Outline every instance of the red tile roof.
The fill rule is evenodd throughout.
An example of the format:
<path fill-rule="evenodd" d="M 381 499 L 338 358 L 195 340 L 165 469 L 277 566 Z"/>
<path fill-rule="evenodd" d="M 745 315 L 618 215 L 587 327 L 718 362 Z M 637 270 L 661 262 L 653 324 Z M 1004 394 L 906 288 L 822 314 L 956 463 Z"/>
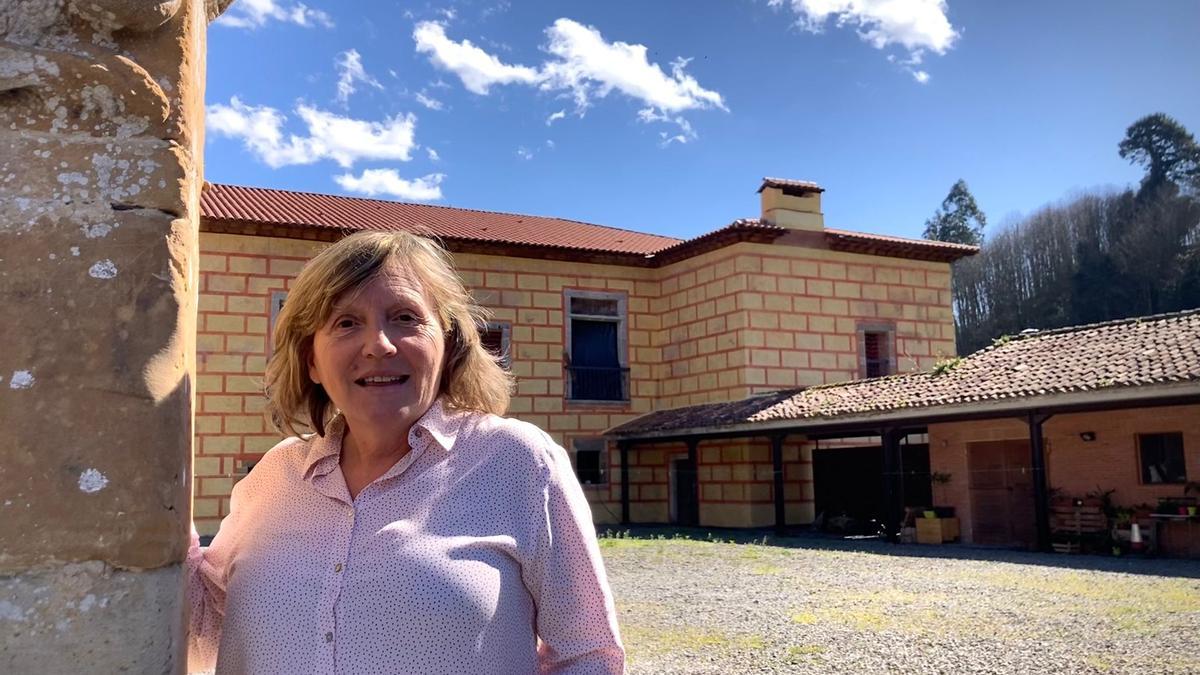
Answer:
<path fill-rule="evenodd" d="M 854 232 L 827 228 L 824 230 L 829 247 L 834 250 L 856 253 L 948 262 L 978 253 L 980 249 L 976 246 L 920 239 L 913 239 L 882 235 Z"/>
<path fill-rule="evenodd" d="M 202 228 L 208 231 L 333 240 L 347 232 L 361 230 L 404 230 L 439 237 L 454 251 L 509 253 L 519 250 L 528 255 L 531 249 L 554 254 L 547 257 L 644 266 L 661 266 L 741 241 L 769 243 L 789 230 L 758 219 L 742 219 L 689 241 L 565 219 L 262 188 L 206 183 L 201 195 Z M 825 229 L 825 243 L 830 249 L 913 259 L 949 262 L 978 251 L 976 247 Z M 816 186 L 803 181 L 787 181 L 794 185 Z"/>
<path fill-rule="evenodd" d="M 709 404 L 649 413 L 610 430 L 610 434 L 624 437 L 723 427 L 751 427 L 758 423 L 819 421 L 879 416 L 917 409 L 934 416 L 942 406 L 970 406 L 1018 399 L 1037 404 L 1059 395 L 1091 392 L 1110 393 L 1120 389 L 1157 386 L 1200 399 L 1200 308 L 1178 313 L 1036 332 L 997 340 L 995 345 L 931 371 L 782 391 L 768 397 L 760 396 L 724 404 Z"/>
<path fill-rule="evenodd" d="M 602 252 L 646 255 L 683 242 L 678 239 L 564 219 L 340 196 L 206 183 L 201 198 L 202 215 L 209 220 L 318 227 L 341 231 L 400 229 L 450 239 L 510 244 L 544 246 Z"/>

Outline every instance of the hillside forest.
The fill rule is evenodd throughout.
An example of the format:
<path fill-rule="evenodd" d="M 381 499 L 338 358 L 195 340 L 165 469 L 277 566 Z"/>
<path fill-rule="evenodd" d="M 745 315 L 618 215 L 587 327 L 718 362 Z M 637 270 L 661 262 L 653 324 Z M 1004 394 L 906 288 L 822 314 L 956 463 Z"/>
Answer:
<path fill-rule="evenodd" d="M 1097 190 L 1075 195 L 984 236 L 985 219 L 963 180 L 956 183 L 938 211 L 926 222 L 926 238 L 982 245 L 980 253 L 955 263 L 953 297 L 959 354 L 968 354 L 989 345 L 995 339 L 1027 329 L 1047 329 L 1200 307 L 1200 148 L 1192 135 L 1175 119 L 1159 112 L 1134 122 L 1116 147 L 1120 156 L 1146 170 L 1139 186 L 1123 190 Z"/>

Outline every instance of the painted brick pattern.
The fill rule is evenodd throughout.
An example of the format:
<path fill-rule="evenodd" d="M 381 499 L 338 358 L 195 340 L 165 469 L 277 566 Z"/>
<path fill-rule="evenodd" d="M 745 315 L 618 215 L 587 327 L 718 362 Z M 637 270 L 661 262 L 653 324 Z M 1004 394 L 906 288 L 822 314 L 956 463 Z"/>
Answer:
<path fill-rule="evenodd" d="M 856 378 L 858 372 L 857 329 L 861 321 L 894 325 L 899 368 L 906 370 L 931 366 L 939 353 L 953 353 L 948 265 L 778 245 L 738 244 L 659 269 L 583 264 L 469 254 L 456 255 L 456 266 L 479 302 L 492 311 L 492 321 L 509 325 L 511 367 L 518 384 L 509 414 L 539 425 L 570 450 L 575 438 L 596 438 L 604 430 L 653 409 L 740 398 L 759 391 Z M 202 533 L 212 533 L 228 510 L 229 487 L 279 437 L 263 418 L 262 376 L 266 363 L 272 292 L 286 291 L 288 282 L 324 244 L 298 240 L 206 233 L 201 236 L 201 279 L 198 336 L 196 523 Z M 617 293 L 627 303 L 626 338 L 631 397 L 627 403 L 585 404 L 565 398 L 566 290 Z M 702 516 L 716 524 L 769 524 L 773 519 L 768 450 L 764 474 L 759 460 L 711 464 L 709 500 L 702 496 Z M 789 521 L 802 523 L 812 519 L 811 465 L 796 463 L 789 484 Z M 618 457 L 614 447 L 607 457 L 610 485 L 587 488 L 598 522 L 619 514 Z M 668 495 L 650 482 L 644 495 L 638 487 L 636 520 L 666 520 Z M 757 458 L 761 453 L 751 444 L 742 449 Z"/>
<path fill-rule="evenodd" d="M 762 439 L 734 439 L 717 441 L 702 441 L 697 448 L 697 470 L 700 487 L 698 496 L 701 525 L 729 527 L 760 527 L 774 524 L 774 498 L 773 467 L 769 442 Z M 671 523 L 671 465 L 673 460 L 687 457 L 687 444 L 677 442 L 640 445 L 630 451 L 630 511 L 633 522 Z M 808 523 L 813 519 L 813 498 L 811 444 L 800 441 L 785 442 L 783 451 L 785 505 L 788 521 L 792 523 Z M 604 499 L 593 499 L 593 511 L 604 511 L 597 518 L 599 522 L 618 522 L 620 513 L 620 468 L 614 471 L 610 487 Z"/>
<path fill-rule="evenodd" d="M 868 256 L 794 246 L 746 244 L 723 249 L 662 269 L 661 298 L 650 305 L 662 323 L 655 342 L 662 345 L 661 384 L 657 407 L 667 408 L 740 398 L 760 391 L 849 380 L 859 377 L 859 326 L 888 326 L 896 336 L 889 349 L 898 372 L 931 368 L 938 358 L 955 354 L 953 322 L 950 310 L 950 272 L 947 264 Z"/>

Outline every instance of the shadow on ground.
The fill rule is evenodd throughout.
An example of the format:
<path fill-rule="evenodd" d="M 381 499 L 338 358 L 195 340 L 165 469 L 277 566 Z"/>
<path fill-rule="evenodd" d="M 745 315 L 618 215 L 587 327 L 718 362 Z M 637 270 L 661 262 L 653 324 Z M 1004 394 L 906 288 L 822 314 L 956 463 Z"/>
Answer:
<path fill-rule="evenodd" d="M 869 553 L 884 556 L 899 556 L 916 558 L 973 560 L 1031 565 L 1069 569 L 1200 579 L 1200 560 L 1134 556 L 1067 555 L 958 544 L 927 545 L 913 544 L 895 544 L 873 537 L 852 538 L 802 529 L 791 530 L 784 536 L 777 535 L 773 529 L 735 529 L 640 525 L 636 526 L 602 526 L 597 530 L 602 538 L 645 540 L 676 540 L 715 541 L 796 549 Z"/>

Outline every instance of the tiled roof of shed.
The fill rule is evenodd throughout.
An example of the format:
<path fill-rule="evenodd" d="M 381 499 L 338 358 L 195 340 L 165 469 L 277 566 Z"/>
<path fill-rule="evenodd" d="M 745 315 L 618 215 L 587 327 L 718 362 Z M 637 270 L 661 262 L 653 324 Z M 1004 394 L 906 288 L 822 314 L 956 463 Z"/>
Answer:
<path fill-rule="evenodd" d="M 750 404 L 765 399 L 761 396 L 724 404 L 708 404 L 650 413 L 608 431 L 616 436 L 784 421 L 825 420 L 939 406 L 983 403 L 1017 399 L 1033 399 L 1062 394 L 1179 383 L 1198 385 L 1193 393 L 1200 395 L 1200 309 L 1171 314 L 1035 332 L 999 340 L 994 345 L 936 370 L 777 392 L 775 402 L 764 406 Z"/>

